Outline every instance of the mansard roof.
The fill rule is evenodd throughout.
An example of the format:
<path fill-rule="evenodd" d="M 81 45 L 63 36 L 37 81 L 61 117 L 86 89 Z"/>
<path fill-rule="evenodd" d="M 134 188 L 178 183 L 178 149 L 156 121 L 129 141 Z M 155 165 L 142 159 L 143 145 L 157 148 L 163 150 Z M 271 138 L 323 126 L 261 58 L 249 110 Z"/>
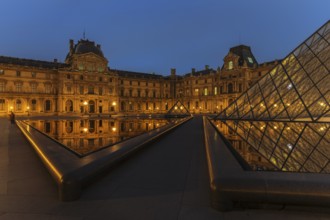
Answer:
<path fill-rule="evenodd" d="M 240 57 L 239 58 L 238 64 L 239 66 L 243 66 L 245 61 L 248 67 L 254 67 L 256 63 L 257 66 L 258 64 L 258 63 L 253 54 L 250 47 L 245 45 L 240 45 L 230 48 L 230 52 Z M 253 62 L 252 63 L 250 59 L 252 59 Z"/>
<path fill-rule="evenodd" d="M 9 64 L 23 66 L 35 67 L 42 68 L 46 68 L 51 69 L 56 68 L 67 67 L 68 65 L 64 63 L 54 62 L 44 61 L 28 59 L 18 58 L 14 57 L 0 56 L 0 64 Z"/>
<path fill-rule="evenodd" d="M 156 74 L 151 73 L 153 74 L 147 73 L 137 72 L 122 70 L 110 69 L 110 71 L 112 71 L 116 73 L 120 76 L 126 77 L 139 78 L 146 78 L 159 79 L 163 79 L 164 77 L 164 76 Z"/>
<path fill-rule="evenodd" d="M 100 47 L 100 45 L 95 45 L 95 42 L 87 40 L 81 39 L 81 41 L 80 39 L 76 45 L 75 45 L 74 49 L 74 53 L 77 54 L 93 53 L 100 56 L 104 58 L 103 52 L 102 51 Z"/>
<path fill-rule="evenodd" d="M 217 72 L 215 70 L 211 68 L 212 69 L 206 69 L 198 71 L 193 71 L 190 73 L 188 73 L 184 74 L 185 77 L 190 76 L 197 76 L 208 75 L 212 73 Z"/>

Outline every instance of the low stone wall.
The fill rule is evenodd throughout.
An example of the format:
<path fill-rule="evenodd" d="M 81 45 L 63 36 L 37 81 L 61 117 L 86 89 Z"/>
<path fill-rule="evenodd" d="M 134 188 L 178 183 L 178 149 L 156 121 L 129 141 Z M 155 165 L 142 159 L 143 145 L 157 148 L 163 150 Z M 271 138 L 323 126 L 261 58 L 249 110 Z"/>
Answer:
<path fill-rule="evenodd" d="M 16 121 L 18 126 L 32 146 L 58 185 L 60 201 L 70 201 L 78 199 L 84 187 L 89 184 L 95 181 L 95 179 L 103 174 L 116 164 L 159 138 L 192 118 L 187 118 L 181 120 L 176 123 L 172 123 L 162 127 L 158 128 L 146 133 L 111 146 L 81 158 L 65 148 L 61 146 L 55 141 L 22 121 Z"/>
<path fill-rule="evenodd" d="M 238 158 L 230 150 L 225 139 L 219 134 L 217 130 L 205 116 L 203 119 L 205 143 L 209 173 L 210 182 L 212 207 L 218 210 L 223 211 L 232 210 L 236 204 L 252 205 L 255 207 L 261 207 L 266 204 L 270 205 L 288 205 L 317 206 L 330 207 L 330 174 L 308 173 L 301 173 L 273 171 L 255 171 L 244 169 Z"/>

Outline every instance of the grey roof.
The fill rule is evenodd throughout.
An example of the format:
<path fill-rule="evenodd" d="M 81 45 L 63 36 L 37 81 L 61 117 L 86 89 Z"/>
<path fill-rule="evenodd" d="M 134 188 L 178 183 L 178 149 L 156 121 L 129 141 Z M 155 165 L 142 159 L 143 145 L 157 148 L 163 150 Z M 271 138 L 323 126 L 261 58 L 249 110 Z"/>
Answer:
<path fill-rule="evenodd" d="M 79 40 L 77 44 L 75 45 L 74 49 L 74 53 L 77 54 L 93 53 L 102 57 L 104 57 L 103 53 L 100 48 L 100 47 L 95 45 L 95 42 L 87 40 L 82 40 L 84 39 L 80 40 Z"/>
<path fill-rule="evenodd" d="M 258 63 L 253 54 L 250 47 L 245 45 L 241 45 L 234 47 L 230 48 L 230 52 L 231 52 L 234 54 L 239 56 L 239 61 L 238 61 L 239 66 L 243 66 L 244 62 L 245 61 L 248 67 L 254 67 L 254 64 L 258 65 Z M 251 58 L 252 60 L 252 62 L 248 59 Z"/>
<path fill-rule="evenodd" d="M 108 69 L 111 71 L 118 73 L 118 75 L 125 77 L 140 78 L 146 78 L 159 79 L 163 79 L 164 77 L 164 76 L 156 74 L 145 73 L 129 71 L 124 70 Z"/>
<path fill-rule="evenodd" d="M 56 68 L 67 67 L 68 65 L 63 63 L 55 62 L 44 61 L 28 59 L 16 58 L 14 57 L 0 56 L 0 63 L 5 64 L 10 64 L 23 66 L 36 67 L 46 68 L 51 69 Z"/>
<path fill-rule="evenodd" d="M 214 72 L 217 72 L 213 69 L 205 69 L 203 70 L 197 71 L 189 73 L 184 74 L 185 77 L 190 76 L 195 76 L 208 75 Z"/>

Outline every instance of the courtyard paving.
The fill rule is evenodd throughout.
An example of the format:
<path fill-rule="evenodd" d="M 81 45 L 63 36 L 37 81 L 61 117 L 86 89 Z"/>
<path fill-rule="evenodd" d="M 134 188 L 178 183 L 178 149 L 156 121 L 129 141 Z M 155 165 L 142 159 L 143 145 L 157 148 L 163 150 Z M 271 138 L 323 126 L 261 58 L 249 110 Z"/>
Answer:
<path fill-rule="evenodd" d="M 180 220 L 219 219 L 297 219 L 301 220 L 314 219 L 330 219 L 330 211 L 325 209 L 311 208 L 288 207 L 281 209 L 266 209 L 262 210 L 244 209 L 221 213 L 210 207 L 210 196 L 207 167 L 203 143 L 202 117 L 196 117 L 184 124 L 157 142 L 121 163 L 102 178 L 84 190 L 80 199 L 73 202 L 62 202 L 58 200 L 57 186 L 33 150 L 17 127 L 4 118 L 0 118 L 0 220 L 13 219 L 33 220 L 38 219 L 44 220 L 105 219 L 139 219 L 143 220 L 156 219 Z"/>

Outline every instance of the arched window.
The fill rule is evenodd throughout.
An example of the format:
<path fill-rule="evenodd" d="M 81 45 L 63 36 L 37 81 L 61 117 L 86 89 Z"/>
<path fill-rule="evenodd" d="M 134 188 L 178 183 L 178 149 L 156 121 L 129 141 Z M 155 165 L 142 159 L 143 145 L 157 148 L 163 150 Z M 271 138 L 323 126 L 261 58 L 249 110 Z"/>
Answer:
<path fill-rule="evenodd" d="M 51 111 L 51 101 L 50 100 L 46 100 L 45 103 L 45 111 Z"/>
<path fill-rule="evenodd" d="M 91 101 L 88 102 L 89 108 L 89 113 L 94 113 L 95 111 L 95 102 L 91 100 Z"/>
<path fill-rule="evenodd" d="M 65 104 L 65 108 L 66 112 L 72 112 L 73 110 L 73 104 L 72 100 L 67 100 Z"/>
<path fill-rule="evenodd" d="M 230 83 L 228 85 L 228 93 L 233 93 L 233 85 L 234 84 Z"/>
<path fill-rule="evenodd" d="M 16 100 L 16 111 L 18 111 L 22 110 L 22 104 L 21 100 L 17 99 L 19 100 Z"/>
<path fill-rule="evenodd" d="M 32 101 L 31 99 L 31 110 L 35 111 L 36 109 L 37 102 L 34 98 Z"/>

